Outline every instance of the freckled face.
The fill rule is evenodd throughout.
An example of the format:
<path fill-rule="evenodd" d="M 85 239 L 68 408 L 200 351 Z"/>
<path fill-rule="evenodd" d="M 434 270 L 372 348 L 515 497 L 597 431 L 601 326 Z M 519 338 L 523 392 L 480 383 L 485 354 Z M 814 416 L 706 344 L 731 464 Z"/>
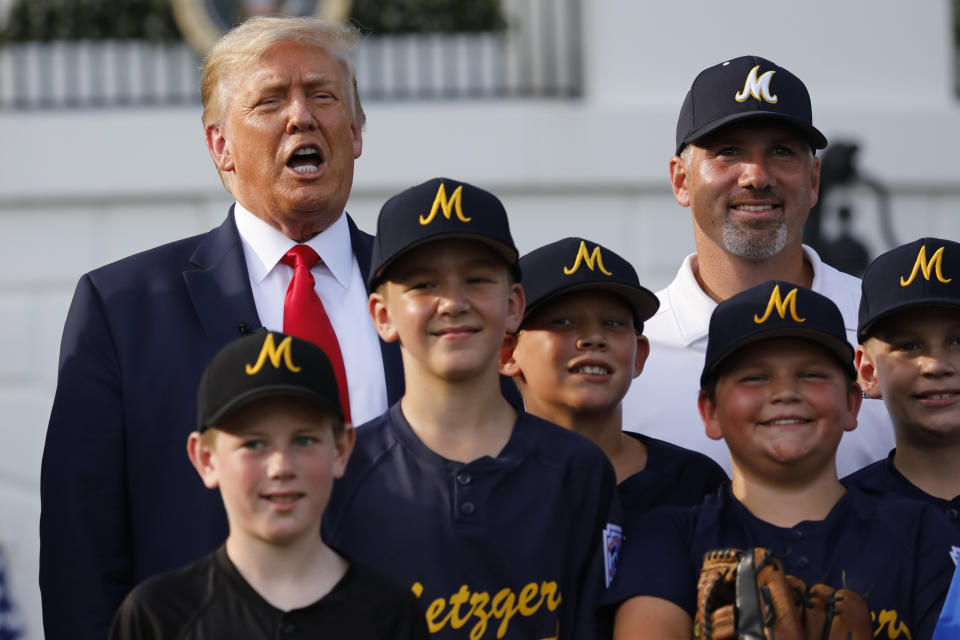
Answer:
<path fill-rule="evenodd" d="M 814 342 L 795 338 L 774 338 L 743 347 L 723 365 L 716 386 L 715 403 L 701 396 L 700 407 L 708 435 L 715 438 L 723 437 L 729 447 L 732 459 L 741 468 L 763 470 L 766 476 L 786 466 L 817 471 L 831 464 L 843 432 L 855 428 L 857 414 L 862 396 L 859 388 L 851 387 L 839 364 L 829 351 Z"/>
<path fill-rule="evenodd" d="M 387 278 L 380 291 L 371 295 L 371 313 L 382 338 L 389 341 L 399 339 L 403 351 L 405 372 L 415 369 L 423 374 L 450 380 L 465 380 L 497 369 L 499 352 L 507 331 L 515 331 L 523 314 L 524 299 L 520 284 L 511 283 L 507 266 L 503 258 L 482 243 L 468 240 L 437 240 L 411 250 L 388 267 Z"/>
<path fill-rule="evenodd" d="M 361 154 L 362 142 L 360 130 L 353 120 L 349 90 L 343 82 L 340 62 L 324 50 L 284 40 L 271 48 L 253 65 L 226 78 L 220 92 L 225 101 L 225 120 L 222 125 L 208 125 L 208 144 L 218 166 L 229 178 L 232 193 L 243 206 L 282 231 L 295 230 L 300 239 L 314 235 L 328 226 L 342 214 L 352 186 L 354 161 Z"/>
<path fill-rule="evenodd" d="M 227 417 L 216 436 L 211 455 L 210 476 L 204 478 L 207 486 L 220 488 L 233 535 L 240 535 L 280 544 L 290 543 L 307 535 L 316 535 L 331 492 L 333 480 L 342 476 L 353 442 L 345 433 L 335 439 L 332 428 L 334 417 L 306 399 L 290 396 L 274 396 L 254 401 Z"/>
<path fill-rule="evenodd" d="M 517 379 L 529 412 L 546 418 L 571 411 L 581 413 L 615 410 L 642 366 L 643 358 L 638 358 L 638 343 L 643 345 L 642 356 L 647 354 L 646 340 L 636 334 L 632 313 L 628 305 L 616 295 L 597 291 L 568 293 L 548 302 L 527 318 L 518 336 L 513 356 L 521 372 Z"/>
<path fill-rule="evenodd" d="M 864 385 L 869 395 L 882 397 L 900 435 L 928 446 L 960 441 L 960 309 L 944 307 L 904 310 L 880 322 L 873 334 L 858 351 L 858 368 Z"/>

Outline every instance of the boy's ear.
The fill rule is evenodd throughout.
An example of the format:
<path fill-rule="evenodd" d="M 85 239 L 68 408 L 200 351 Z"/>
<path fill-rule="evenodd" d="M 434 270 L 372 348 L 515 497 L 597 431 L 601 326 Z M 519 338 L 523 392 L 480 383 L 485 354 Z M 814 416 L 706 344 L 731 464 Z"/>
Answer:
<path fill-rule="evenodd" d="M 649 341 L 644 335 L 637 335 L 637 347 L 634 364 L 633 373 L 633 378 L 639 377 L 643 369 L 650 352 L 650 346 Z"/>
<path fill-rule="evenodd" d="M 876 399 L 882 398 L 882 391 L 880 385 L 874 360 L 864 345 L 865 344 L 859 344 L 856 350 L 855 357 L 855 364 L 858 375 L 858 381 L 864 392 L 868 397 Z"/>
<path fill-rule="evenodd" d="M 525 309 L 525 295 L 521 285 L 518 283 L 512 283 L 510 289 L 507 311 L 506 333 L 511 334 L 516 333 L 519 329 Z"/>
<path fill-rule="evenodd" d="M 368 301 L 368 308 L 375 327 L 381 338 L 386 342 L 392 342 L 398 339 L 398 334 L 390 319 L 390 316 L 385 301 L 385 296 L 379 289 L 370 294 Z"/>
<path fill-rule="evenodd" d="M 705 429 L 706 435 L 710 438 L 716 440 L 723 439 L 723 434 L 717 418 L 717 406 L 715 402 L 711 401 L 706 393 L 701 391 L 698 397 L 698 407 Z"/>
<path fill-rule="evenodd" d="M 856 382 L 852 382 L 847 396 L 848 408 L 848 418 L 846 422 L 843 426 L 844 431 L 852 431 L 857 427 L 858 421 L 857 419 L 863 399 L 863 392 L 860 386 Z"/>
<path fill-rule="evenodd" d="M 334 478 L 341 478 L 345 472 L 346 466 L 355 444 L 355 430 L 351 424 L 347 423 L 339 437 L 335 443 L 335 455 L 332 467 L 332 474 Z"/>
<path fill-rule="evenodd" d="M 519 364 L 515 358 L 515 352 L 518 342 L 518 338 L 517 334 L 507 333 L 500 348 L 499 361 L 499 371 L 502 375 L 510 377 L 516 377 L 522 374 Z"/>
<path fill-rule="evenodd" d="M 219 486 L 217 473 L 213 457 L 213 450 L 199 431 L 194 431 L 188 436 L 187 449 L 188 457 L 200 476 L 205 486 L 210 489 L 214 489 Z"/>

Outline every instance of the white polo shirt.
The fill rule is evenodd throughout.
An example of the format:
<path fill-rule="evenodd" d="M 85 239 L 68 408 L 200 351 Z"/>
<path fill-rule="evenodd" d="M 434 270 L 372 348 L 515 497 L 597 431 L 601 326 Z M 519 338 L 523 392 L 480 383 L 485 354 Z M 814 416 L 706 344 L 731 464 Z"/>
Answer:
<path fill-rule="evenodd" d="M 360 425 L 382 414 L 388 407 L 384 368 L 378 335 L 368 311 L 368 296 L 364 278 L 353 252 L 347 218 L 344 213 L 328 228 L 305 243 L 318 253 L 320 260 L 311 271 L 315 280 L 315 287 L 337 336 L 345 368 L 352 420 L 355 425 Z M 259 319 L 263 327 L 273 331 L 282 331 L 284 301 L 294 270 L 278 261 L 297 243 L 238 204 L 234 208 L 235 221 L 242 241 L 247 270 Z"/>
<path fill-rule="evenodd" d="M 697 405 L 699 382 L 705 355 L 710 317 L 717 303 L 700 288 L 691 268 L 691 260 L 697 254 L 691 254 L 683 262 L 673 282 L 657 294 L 661 305 L 657 313 L 645 323 L 644 332 L 651 344 L 650 355 L 640 376 L 635 379 L 623 401 L 623 422 L 625 430 L 643 433 L 709 455 L 729 473 L 731 469 L 729 454 L 725 441 L 707 438 Z M 882 400 L 864 398 L 855 431 L 844 433 L 837 455 L 838 474 L 841 478 L 887 455 L 895 445 L 892 425 Z M 814 250 L 804 245 L 803 250 L 814 271 L 812 289 L 834 301 L 842 312 L 849 342 L 857 346 L 856 332 L 860 295 L 860 280 L 824 264 Z"/>

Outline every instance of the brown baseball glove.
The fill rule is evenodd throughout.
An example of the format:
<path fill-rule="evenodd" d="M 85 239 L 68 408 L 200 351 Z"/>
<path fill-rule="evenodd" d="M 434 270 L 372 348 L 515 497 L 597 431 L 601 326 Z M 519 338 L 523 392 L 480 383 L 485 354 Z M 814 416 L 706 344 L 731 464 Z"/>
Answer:
<path fill-rule="evenodd" d="M 868 607 L 861 596 L 845 588 L 837 590 L 821 583 L 808 588 L 802 580 L 784 573 L 781 562 L 768 550 L 761 547 L 747 550 L 729 549 L 714 550 L 705 554 L 699 578 L 697 608 L 694 623 L 694 639 L 700 640 L 869 640 L 873 638 L 872 623 Z"/>

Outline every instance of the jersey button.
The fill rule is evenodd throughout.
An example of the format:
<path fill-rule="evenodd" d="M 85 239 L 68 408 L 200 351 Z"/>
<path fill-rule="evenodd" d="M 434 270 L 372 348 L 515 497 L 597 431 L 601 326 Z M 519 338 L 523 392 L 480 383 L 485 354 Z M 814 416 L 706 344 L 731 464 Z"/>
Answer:
<path fill-rule="evenodd" d="M 288 624 L 283 625 L 282 630 L 283 633 L 289 635 L 294 633 L 295 629 L 295 625 L 291 623 L 286 623 Z"/>
<path fill-rule="evenodd" d="M 799 540 L 803 538 L 805 535 L 803 531 L 795 529 L 790 532 L 790 537 L 795 540 Z"/>
<path fill-rule="evenodd" d="M 475 505 L 471 502 L 466 502 L 461 505 L 461 512 L 466 515 L 472 515 L 475 511 Z"/>
<path fill-rule="evenodd" d="M 805 556 L 800 556 L 802 557 L 797 558 L 796 563 L 795 561 L 796 566 L 802 568 L 806 567 L 809 563 L 809 559 Z"/>
<path fill-rule="evenodd" d="M 959 514 L 957 509 L 951 507 L 946 509 L 945 513 L 947 517 L 951 520 L 957 520 Z"/>
<path fill-rule="evenodd" d="M 461 485 L 465 486 L 471 483 L 472 479 L 471 475 L 466 472 L 462 472 L 457 475 L 457 482 Z"/>

